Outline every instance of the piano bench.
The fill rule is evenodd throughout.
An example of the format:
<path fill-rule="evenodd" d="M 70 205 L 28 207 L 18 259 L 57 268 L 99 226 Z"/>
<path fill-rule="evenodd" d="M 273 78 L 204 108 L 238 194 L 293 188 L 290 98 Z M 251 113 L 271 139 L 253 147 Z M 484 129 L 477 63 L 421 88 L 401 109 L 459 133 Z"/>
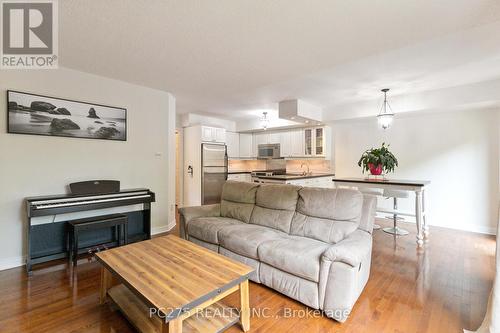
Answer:
<path fill-rule="evenodd" d="M 87 230 L 93 230 L 105 228 L 114 228 L 116 240 L 119 246 L 128 244 L 128 237 L 127 216 L 123 214 L 111 214 L 109 215 L 104 215 L 87 218 L 68 221 L 67 236 L 67 244 L 69 252 L 69 260 L 72 261 L 73 265 L 77 267 L 77 263 L 79 248 L 79 232 Z M 94 244 L 93 246 L 100 245 L 98 244 Z"/>

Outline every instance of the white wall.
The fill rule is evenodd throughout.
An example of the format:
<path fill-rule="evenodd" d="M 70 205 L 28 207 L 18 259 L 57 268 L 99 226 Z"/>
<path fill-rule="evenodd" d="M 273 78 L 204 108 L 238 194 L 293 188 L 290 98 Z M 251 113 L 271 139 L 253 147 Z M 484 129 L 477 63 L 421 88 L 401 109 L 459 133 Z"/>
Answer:
<path fill-rule="evenodd" d="M 175 99 L 168 93 L 67 69 L 56 70 L 1 71 L 0 76 L 0 258 L 0 270 L 21 264 L 26 246 L 25 234 L 26 224 L 24 198 L 30 196 L 65 193 L 67 183 L 92 179 L 115 179 L 121 181 L 122 188 L 148 187 L 155 192 L 157 202 L 152 205 L 152 222 L 153 232 L 166 231 L 175 224 L 175 216 L 173 208 L 175 197 L 175 135 Z M 6 89 L 10 89 L 127 108 L 128 138 L 126 142 L 11 134 L 7 134 L 6 117 Z"/>
<path fill-rule="evenodd" d="M 408 114 L 396 118 L 392 127 L 386 131 L 379 129 L 375 117 L 358 120 L 336 122 L 332 124 L 335 148 L 335 176 L 363 176 L 357 164 L 358 160 L 364 150 L 385 142 L 391 144 L 390 148 L 399 160 L 399 166 L 391 178 L 400 179 L 419 179 L 432 181 L 427 194 L 429 224 L 478 232 L 495 233 L 497 218 L 499 171 L 499 111 L 460 111 L 430 114 Z M 405 199 L 400 203 L 401 210 L 414 211 L 414 195 L 409 199 Z M 389 207 L 391 203 L 386 200 L 381 199 L 378 204 Z"/>

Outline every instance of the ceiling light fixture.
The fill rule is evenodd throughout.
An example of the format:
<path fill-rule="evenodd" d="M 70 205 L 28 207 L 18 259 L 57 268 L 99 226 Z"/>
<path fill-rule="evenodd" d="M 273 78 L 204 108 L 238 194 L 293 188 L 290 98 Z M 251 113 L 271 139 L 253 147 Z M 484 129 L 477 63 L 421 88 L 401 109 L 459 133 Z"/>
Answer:
<path fill-rule="evenodd" d="M 269 119 L 267 117 L 267 112 L 265 111 L 264 110 L 263 115 L 261 119 L 261 127 L 265 130 L 267 130 L 269 123 Z"/>
<path fill-rule="evenodd" d="M 381 90 L 384 94 L 384 101 L 379 114 L 377 116 L 378 120 L 378 124 L 385 130 L 385 129 L 389 128 L 393 121 L 394 115 L 394 114 L 387 100 L 387 93 L 390 89 L 386 88 Z"/>

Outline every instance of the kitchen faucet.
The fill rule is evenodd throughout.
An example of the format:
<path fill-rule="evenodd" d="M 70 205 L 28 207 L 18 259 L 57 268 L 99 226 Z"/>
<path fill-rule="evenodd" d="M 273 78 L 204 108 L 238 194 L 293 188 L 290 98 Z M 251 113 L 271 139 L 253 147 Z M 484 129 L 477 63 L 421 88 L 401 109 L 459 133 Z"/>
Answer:
<path fill-rule="evenodd" d="M 309 162 L 303 162 L 300 167 L 302 169 L 305 164 L 307 168 L 307 172 L 303 172 L 303 175 L 309 175 L 310 173 Z"/>

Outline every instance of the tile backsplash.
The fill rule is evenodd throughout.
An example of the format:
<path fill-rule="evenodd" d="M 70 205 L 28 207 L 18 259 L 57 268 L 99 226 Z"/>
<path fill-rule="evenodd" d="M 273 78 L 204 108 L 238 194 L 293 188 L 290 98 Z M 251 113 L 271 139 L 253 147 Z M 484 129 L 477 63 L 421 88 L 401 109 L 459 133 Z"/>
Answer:
<path fill-rule="evenodd" d="M 309 165 L 309 171 L 317 173 L 329 173 L 334 171 L 331 165 L 331 161 L 318 159 L 318 160 L 309 159 L 299 160 L 301 159 L 293 160 L 288 160 L 278 159 L 276 160 L 229 160 L 229 171 L 246 171 L 261 170 L 282 169 L 286 168 L 287 172 L 301 172 L 307 170 L 307 165 Z"/>
<path fill-rule="evenodd" d="M 314 173 L 330 173 L 334 171 L 331 165 L 331 161 L 327 160 L 321 160 L 305 159 L 303 160 L 286 160 L 286 166 L 287 172 L 293 172 L 293 173 L 305 171 L 307 170 L 307 165 L 309 165 L 309 170 Z"/>
<path fill-rule="evenodd" d="M 261 170 L 265 170 L 266 168 L 266 161 L 264 160 L 230 160 L 229 159 L 228 164 L 229 171 L 246 171 Z"/>

